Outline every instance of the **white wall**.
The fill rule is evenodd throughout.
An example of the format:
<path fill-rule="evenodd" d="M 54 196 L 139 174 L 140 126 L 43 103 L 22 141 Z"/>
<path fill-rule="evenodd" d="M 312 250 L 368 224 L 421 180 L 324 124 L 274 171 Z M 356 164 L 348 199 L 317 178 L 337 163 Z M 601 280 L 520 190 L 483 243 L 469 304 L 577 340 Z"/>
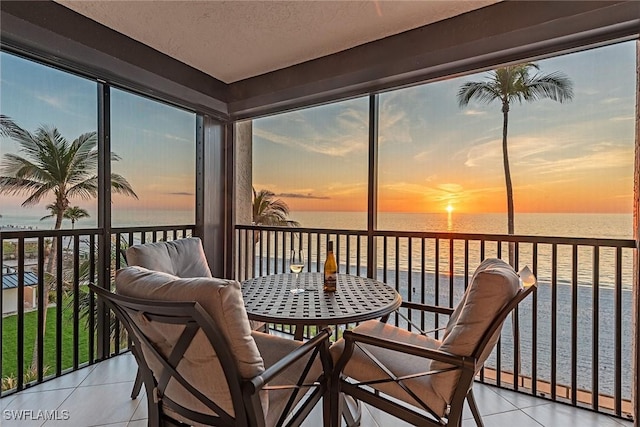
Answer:
<path fill-rule="evenodd" d="M 2 314 L 12 313 L 17 311 L 17 307 L 18 289 L 16 288 L 12 288 L 10 289 L 6 289 L 2 291 L 3 293 L 2 295 L 3 299 L 2 306 Z"/>

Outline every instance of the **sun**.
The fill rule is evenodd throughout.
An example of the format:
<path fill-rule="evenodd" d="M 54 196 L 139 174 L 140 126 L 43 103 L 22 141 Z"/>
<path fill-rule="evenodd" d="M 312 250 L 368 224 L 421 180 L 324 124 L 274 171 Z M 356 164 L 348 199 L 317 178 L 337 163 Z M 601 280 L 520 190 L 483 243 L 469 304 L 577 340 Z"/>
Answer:
<path fill-rule="evenodd" d="M 448 204 L 446 208 L 446 210 L 448 213 L 452 213 L 454 209 L 452 205 L 450 204 Z"/>

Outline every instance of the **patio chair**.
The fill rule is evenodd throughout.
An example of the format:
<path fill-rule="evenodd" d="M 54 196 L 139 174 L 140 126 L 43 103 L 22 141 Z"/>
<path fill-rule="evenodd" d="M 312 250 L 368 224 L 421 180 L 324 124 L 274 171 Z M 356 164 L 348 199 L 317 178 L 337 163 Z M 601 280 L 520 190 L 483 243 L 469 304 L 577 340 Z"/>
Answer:
<path fill-rule="evenodd" d="M 124 254 L 128 266 L 140 266 L 150 270 L 167 273 L 181 278 L 212 277 L 204 251 L 201 239 L 197 237 L 189 237 L 171 241 L 140 244 L 129 247 Z M 130 398 L 135 399 L 139 394 L 142 384 L 142 379 L 138 373 Z M 252 329 L 267 332 L 266 323 L 249 320 Z"/>
<path fill-rule="evenodd" d="M 324 373 L 330 371 L 329 341 L 330 329 L 323 330 L 316 337 L 305 343 L 250 330 L 238 281 L 211 278 L 197 278 L 183 279 L 164 273 L 152 271 L 139 267 L 127 267 L 116 272 L 116 294 L 90 284 L 91 289 L 111 308 L 127 330 L 134 344 L 132 351 L 138 363 L 146 391 L 150 426 L 171 425 L 261 426 L 298 426 L 321 398 L 328 393 L 328 376 Z"/>
<path fill-rule="evenodd" d="M 331 402 L 332 426 L 340 426 L 343 401 L 338 393 L 343 393 L 415 425 L 422 426 L 461 426 L 464 401 L 468 402 L 477 425 L 483 426 L 472 391 L 474 379 L 499 339 L 503 323 L 510 312 L 536 288 L 536 281 L 528 269 L 527 287 L 522 287 L 520 279 L 511 266 L 499 259 L 487 259 L 480 264 L 456 309 L 406 302 L 402 304 L 407 309 L 442 314 L 450 316 L 441 340 L 431 338 L 424 331 L 414 332 L 379 321 L 368 321 L 345 333 L 330 349 L 335 364 L 332 382 Z M 358 420 L 345 417 L 348 425 L 357 424 Z"/>

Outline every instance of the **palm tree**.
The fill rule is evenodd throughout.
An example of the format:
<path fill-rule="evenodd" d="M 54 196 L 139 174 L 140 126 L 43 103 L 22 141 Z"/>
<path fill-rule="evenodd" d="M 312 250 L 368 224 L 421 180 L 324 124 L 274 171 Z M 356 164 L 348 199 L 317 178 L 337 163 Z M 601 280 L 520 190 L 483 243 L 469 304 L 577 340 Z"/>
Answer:
<path fill-rule="evenodd" d="M 71 220 L 72 229 L 74 229 L 75 223 L 77 220 L 90 217 L 88 211 L 78 206 L 73 206 L 68 208 L 67 209 L 63 216 L 66 220 L 67 219 Z"/>
<path fill-rule="evenodd" d="M 258 192 L 253 188 L 253 225 L 282 226 L 297 227 L 301 225 L 296 221 L 287 219 L 289 212 L 289 208 L 287 204 L 280 199 L 276 199 L 274 193 L 268 190 L 261 190 Z"/>
<path fill-rule="evenodd" d="M 525 101 L 532 102 L 539 99 L 548 98 L 561 103 L 573 99 L 572 81 L 560 71 L 545 75 L 538 74 L 539 66 L 534 63 L 526 63 L 517 65 L 502 67 L 490 72 L 487 80 L 478 82 L 467 82 L 460 87 L 457 96 L 460 107 L 466 107 L 472 99 L 482 103 L 490 103 L 495 100 L 500 100 L 503 117 L 502 148 L 507 198 L 508 228 L 508 234 L 514 234 L 514 207 L 512 183 L 509 164 L 507 138 L 508 124 L 508 117 L 511 103 L 517 101 L 521 103 Z M 512 264 L 514 252 L 513 245 L 510 245 L 509 258 Z M 531 75 L 531 71 L 535 72 Z"/>
<path fill-rule="evenodd" d="M 90 216 L 88 212 L 84 209 L 78 206 L 68 207 L 63 216 L 64 219 L 70 219 L 72 224 L 72 229 L 76 228 L 75 227 L 75 222 L 80 219 L 85 218 Z M 42 221 L 50 218 L 57 217 L 57 207 L 53 204 L 46 205 L 46 209 L 50 211 L 50 214 L 39 219 Z M 67 251 L 69 249 L 72 239 L 69 239 L 67 247 Z"/>
<path fill-rule="evenodd" d="M 296 221 L 287 219 L 289 212 L 289 207 L 283 200 L 277 199 L 274 193 L 268 190 L 263 189 L 258 192 L 252 187 L 253 193 L 253 214 L 252 223 L 255 225 L 278 226 L 297 227 L 301 225 Z M 261 233 L 256 229 L 254 232 L 254 244 L 259 242 Z"/>
<path fill-rule="evenodd" d="M 54 229 L 60 230 L 64 214 L 69 207 L 71 198 L 78 197 L 82 199 L 96 198 L 98 194 L 98 178 L 97 174 L 98 156 L 96 132 L 84 133 L 71 142 L 64 138 L 55 127 L 41 126 L 33 134 L 19 126 L 6 116 L 0 116 L 0 132 L 12 138 L 19 146 L 20 154 L 6 153 L 0 168 L 0 194 L 15 195 L 27 195 L 26 200 L 22 203 L 23 207 L 35 205 L 50 195 L 54 197 L 54 202 L 47 206 L 56 217 Z M 137 198 L 136 194 L 126 179 L 118 174 L 111 174 L 111 187 L 113 192 Z M 52 276 L 56 257 L 57 246 L 54 239 L 45 271 Z M 43 334 L 46 320 L 49 287 L 45 285 L 45 291 L 39 300 L 44 306 Z M 37 338 L 32 361 L 32 366 L 37 366 Z M 118 161 L 119 157 L 111 152 L 110 161 Z"/>

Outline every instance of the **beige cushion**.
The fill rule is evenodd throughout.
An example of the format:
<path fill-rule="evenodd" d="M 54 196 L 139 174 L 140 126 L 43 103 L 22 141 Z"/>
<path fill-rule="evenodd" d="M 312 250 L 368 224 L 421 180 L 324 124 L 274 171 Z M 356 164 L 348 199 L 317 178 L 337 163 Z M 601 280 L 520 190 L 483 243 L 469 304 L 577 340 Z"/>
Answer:
<path fill-rule="evenodd" d="M 462 356 L 471 356 L 496 315 L 510 302 L 520 289 L 519 278 L 513 269 L 505 262 L 497 259 L 487 259 L 480 264 L 473 276 L 471 283 L 451 317 L 441 342 L 399 328 L 374 321 L 366 322 L 354 329 L 365 334 L 431 348 Z M 451 401 L 460 373 L 459 369 L 451 371 L 410 380 L 404 382 L 433 410 L 441 416 L 445 414 L 447 406 Z M 398 376 L 427 371 L 444 369 L 450 366 L 444 363 L 425 359 L 373 347 L 372 352 Z M 379 369 L 360 351 L 356 351 L 344 370 L 345 375 L 361 381 L 388 377 Z M 379 384 L 376 388 L 390 395 L 415 405 L 415 401 L 403 390 L 394 384 Z M 499 337 L 500 329 L 498 329 L 479 358 L 478 369 L 480 368 L 492 350 Z M 339 341 L 330 348 L 335 361 L 342 352 L 343 343 Z"/>
<path fill-rule="evenodd" d="M 129 247 L 126 252 L 127 264 L 130 266 L 140 266 L 150 270 L 167 273 L 182 278 L 205 277 L 212 277 L 203 248 L 201 240 L 197 237 L 189 237 L 166 242 L 159 242 L 136 245 Z M 249 322 L 251 329 L 260 329 L 264 328 L 265 323 L 251 320 Z"/>
<path fill-rule="evenodd" d="M 253 336 L 260 352 L 264 360 L 265 366 L 267 369 L 296 349 L 301 346 L 303 342 L 271 335 L 259 332 L 253 332 Z M 266 426 L 275 426 L 291 394 L 291 390 L 268 390 L 268 408 L 266 420 Z M 305 357 L 295 363 L 290 365 L 269 384 L 271 386 L 296 384 L 309 358 Z M 321 361 L 316 357 L 311 369 L 305 378 L 305 383 L 310 383 L 319 378 L 323 371 Z M 304 396 L 308 389 L 303 389 L 296 398 L 296 403 Z"/>
<path fill-rule="evenodd" d="M 519 278 L 513 268 L 505 262 L 499 259 L 486 259 L 478 267 L 466 292 L 452 316 L 453 321 L 449 323 L 443 337 L 442 344 L 439 349 L 446 352 L 462 356 L 468 356 L 472 354 L 497 314 L 515 297 L 520 288 Z M 456 370 L 434 376 L 433 383 L 434 388 L 445 402 L 449 402 L 453 395 L 460 372 Z M 479 370 L 499 339 L 501 328 L 499 328 L 489 341 L 478 361 L 477 370 Z M 432 364 L 432 369 L 444 369 L 450 365 L 435 360 Z"/>
<path fill-rule="evenodd" d="M 237 362 L 237 366 L 241 376 L 249 379 L 264 371 L 264 364 L 252 335 L 238 282 L 214 278 L 179 278 L 165 273 L 152 271 L 136 266 L 120 269 L 116 274 L 116 291 L 120 294 L 137 298 L 165 301 L 197 301 L 211 317 L 224 335 Z M 178 370 L 190 383 L 230 413 L 234 414 L 227 383 L 220 380 L 224 376 L 221 367 L 216 361 L 216 355 L 204 334 L 200 330 L 186 352 Z M 136 320 L 163 354 L 168 355 L 182 331 L 182 327 L 149 323 L 147 319 L 141 316 Z M 165 394 L 178 403 L 195 410 L 209 412 L 176 382 L 172 381 Z M 150 366 L 153 371 L 158 372 L 159 366 Z M 142 348 L 143 353 L 149 350 Z M 187 421 L 178 417 L 182 421 Z"/>
<path fill-rule="evenodd" d="M 361 324 L 353 331 L 377 338 L 410 344 L 429 349 L 437 349 L 440 345 L 440 341 L 421 335 L 375 320 L 371 320 Z M 418 357 L 367 345 L 362 345 L 397 376 L 426 372 L 430 369 L 429 359 Z M 374 364 L 368 356 L 356 347 L 343 372 L 347 376 L 362 381 L 368 381 L 389 378 L 385 372 Z M 435 393 L 431 384 L 432 376 L 422 376 L 402 382 L 430 407 L 435 408 L 441 405 L 440 399 Z M 375 388 L 391 396 L 420 407 L 409 394 L 394 382 L 375 384 Z M 340 339 L 330 347 L 331 355 L 335 363 L 341 355 L 344 349 L 344 340 Z"/>
<path fill-rule="evenodd" d="M 194 237 L 178 239 L 173 241 L 151 243 L 136 245 L 129 247 L 126 252 L 127 264 L 130 266 L 137 265 L 152 270 L 171 274 L 182 278 L 201 277 L 212 277 L 200 238 Z"/>

